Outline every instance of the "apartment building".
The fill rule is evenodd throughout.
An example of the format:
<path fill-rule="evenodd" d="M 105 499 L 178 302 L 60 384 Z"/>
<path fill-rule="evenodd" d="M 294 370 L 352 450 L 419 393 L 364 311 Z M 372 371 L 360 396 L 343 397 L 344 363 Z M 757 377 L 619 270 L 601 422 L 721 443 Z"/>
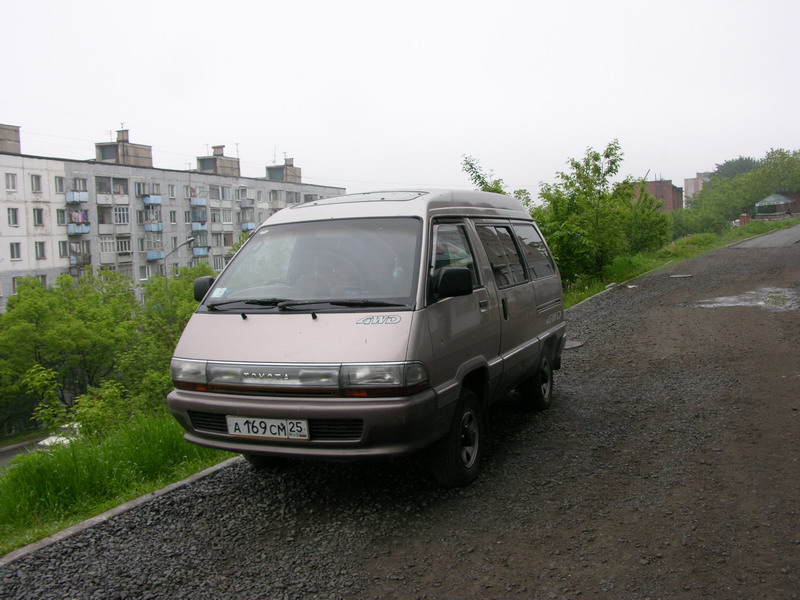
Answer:
<path fill-rule="evenodd" d="M 151 146 L 130 143 L 128 130 L 118 130 L 116 142 L 97 143 L 95 160 L 74 160 L 22 154 L 19 126 L 0 125 L 0 263 L 0 311 L 4 310 L 9 296 L 15 293 L 17 281 L 24 276 L 34 275 L 47 285 L 64 272 L 78 277 L 85 268 L 117 270 L 139 283 L 153 275 L 206 261 L 216 272 L 224 268 L 234 242 L 277 210 L 293 204 L 344 194 L 344 188 L 303 183 L 301 169 L 287 158 L 284 165 L 266 167 L 265 178 L 241 177 L 238 158 L 224 156 L 224 146 L 214 146 L 211 156 L 197 157 L 197 169 L 184 171 L 154 168 Z"/>

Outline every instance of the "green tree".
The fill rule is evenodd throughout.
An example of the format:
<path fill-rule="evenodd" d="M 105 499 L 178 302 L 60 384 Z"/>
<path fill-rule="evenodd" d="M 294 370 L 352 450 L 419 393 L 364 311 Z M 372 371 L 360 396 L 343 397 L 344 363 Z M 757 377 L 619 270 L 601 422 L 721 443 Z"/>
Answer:
<path fill-rule="evenodd" d="M 721 164 L 717 164 L 712 176 L 727 179 L 741 175 L 753 170 L 758 166 L 759 161 L 750 157 L 739 156 L 737 159 L 731 159 L 727 160 Z"/>
<path fill-rule="evenodd" d="M 465 155 L 462 161 L 462 168 L 467 174 L 471 182 L 481 191 L 490 192 L 508 195 L 505 189 L 505 185 L 503 180 L 499 178 L 495 178 L 493 171 L 489 171 L 489 173 L 484 173 L 480 166 L 479 162 L 473 157 Z M 531 204 L 531 196 L 527 189 L 522 188 L 514 191 L 512 195 L 523 203 L 528 208 Z"/>
<path fill-rule="evenodd" d="M 539 211 L 540 223 L 559 263 L 565 281 L 570 282 L 580 277 L 592 278 L 600 276 L 603 270 L 625 247 L 625 218 L 630 211 L 634 190 L 633 180 L 629 177 L 618 183 L 611 181 L 619 172 L 623 157 L 619 142 L 614 140 L 601 152 L 588 148 L 582 159 L 568 159 L 570 171 L 557 173 L 557 182 L 553 184 L 543 183 L 539 192 L 545 206 Z"/>
<path fill-rule="evenodd" d="M 120 350 L 130 344 L 134 316 L 138 308 L 130 280 L 118 273 L 103 271 L 97 273 L 89 272 L 76 281 L 68 275 L 60 276 L 53 287 L 46 288 L 35 278 L 25 278 L 19 283 L 16 295 L 10 298 L 0 331 L 0 357 L 4 379 L 15 378 L 20 381 L 35 366 L 53 373 L 56 382 L 55 389 L 61 404 L 66 408 L 71 407 L 76 398 L 113 375 Z M 26 398 L 26 405 L 31 410 L 41 399 L 20 383 L 4 389 L 2 396 L 4 404 L 12 393 Z"/>

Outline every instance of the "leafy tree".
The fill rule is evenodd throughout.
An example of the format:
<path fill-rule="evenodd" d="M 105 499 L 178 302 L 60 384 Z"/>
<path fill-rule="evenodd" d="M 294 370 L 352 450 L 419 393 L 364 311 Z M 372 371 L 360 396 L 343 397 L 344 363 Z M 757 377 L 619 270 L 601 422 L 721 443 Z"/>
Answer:
<path fill-rule="evenodd" d="M 751 168 L 732 175 L 716 175 L 688 202 L 691 214 L 676 217 L 680 226 L 674 232 L 675 236 L 691 233 L 718 232 L 729 226 L 730 222 L 743 214 L 754 215 L 756 203 L 775 192 L 784 192 L 795 193 L 800 192 L 800 151 L 771 150 Z M 733 161 L 727 161 L 722 165 L 745 163 L 750 164 L 751 159 L 740 158 Z M 732 167 L 724 172 L 735 173 Z"/>
<path fill-rule="evenodd" d="M 10 394 L 20 394 L 30 411 L 44 396 L 32 392 L 35 388 L 21 384 L 25 374 L 37 373 L 34 367 L 52 373 L 59 402 L 66 408 L 71 407 L 77 397 L 113 374 L 120 349 L 128 346 L 137 305 L 130 280 L 114 272 L 102 271 L 96 274 L 89 272 L 77 281 L 67 275 L 60 276 L 53 287 L 45 289 L 36 278 L 25 278 L 19 283 L 16 295 L 10 298 L 0 333 L 0 354 L 5 378 L 17 378 L 21 383 L 3 389 L 1 396 L 5 405 Z"/>
<path fill-rule="evenodd" d="M 731 159 L 726 161 L 721 164 L 717 164 L 715 170 L 711 175 L 719 178 L 728 179 L 744 174 L 756 168 L 759 163 L 755 158 L 739 156 L 737 159 Z"/>
<path fill-rule="evenodd" d="M 503 180 L 495 177 L 493 172 L 484 173 L 480 167 L 479 163 L 475 158 L 465 155 L 462 161 L 462 168 L 467 174 L 474 185 L 481 191 L 491 192 L 508 195 L 505 189 L 505 185 Z M 513 192 L 513 196 L 522 202 L 526 207 L 530 206 L 532 201 L 530 193 L 525 189 L 518 189 Z"/>
<path fill-rule="evenodd" d="M 544 201 L 544 207 L 540 212 L 540 223 L 559 263 L 563 277 L 568 283 L 579 277 L 599 277 L 602 271 L 625 246 L 625 233 L 624 220 L 633 198 L 633 180 L 628 178 L 617 184 L 611 180 L 619 172 L 623 156 L 618 140 L 613 140 L 601 153 L 589 147 L 582 159 L 568 159 L 570 171 L 557 173 L 557 182 L 553 184 L 543 183 L 539 195 Z"/>

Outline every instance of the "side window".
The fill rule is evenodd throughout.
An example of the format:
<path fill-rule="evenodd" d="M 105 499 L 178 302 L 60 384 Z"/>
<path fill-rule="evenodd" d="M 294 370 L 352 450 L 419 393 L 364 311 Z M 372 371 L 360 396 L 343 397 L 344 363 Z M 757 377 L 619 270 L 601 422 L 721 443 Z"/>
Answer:
<path fill-rule="evenodd" d="M 432 268 L 432 276 L 437 276 L 440 270 L 445 267 L 462 267 L 470 269 L 473 287 L 478 284 L 473 256 L 464 227 L 460 224 L 448 223 L 434 224 L 433 255 L 431 262 Z"/>
<path fill-rule="evenodd" d="M 488 257 L 497 287 L 502 288 L 525 282 L 528 278 L 526 274 L 509 226 L 495 226 L 479 225 L 477 229 L 479 237 Z"/>
<path fill-rule="evenodd" d="M 552 258 L 549 253 L 547 248 L 538 232 L 532 224 L 515 224 L 514 229 L 521 243 L 523 256 L 524 256 L 529 268 L 531 278 L 535 279 L 549 276 L 555 274 Z"/>

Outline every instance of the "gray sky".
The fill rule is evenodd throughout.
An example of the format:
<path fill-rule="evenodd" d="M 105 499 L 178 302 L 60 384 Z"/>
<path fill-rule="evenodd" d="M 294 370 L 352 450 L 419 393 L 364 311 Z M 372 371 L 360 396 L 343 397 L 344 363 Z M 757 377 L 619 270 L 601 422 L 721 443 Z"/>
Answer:
<path fill-rule="evenodd" d="M 797 117 L 800 3 L 795 0 L 604 0 L 600 1 L 446 0 L 265 0 L 185 1 L 0 0 L 2 22 L 0 122 L 22 126 L 22 153 L 82 159 L 94 158 L 94 143 L 105 141 L 124 123 L 134 143 L 153 145 L 155 167 L 194 169 L 197 156 L 210 154 L 210 145 L 224 144 L 226 156 L 240 156 L 243 176 L 263 177 L 267 166 L 292 156 L 307 182 L 343 186 L 351 192 L 402 187 L 472 187 L 460 167 L 463 154 L 472 155 L 513 189 L 526 187 L 536 194 L 540 182 L 553 182 L 570 157 L 581 157 L 588 146 L 600 149 L 616 137 L 625 155 L 622 175 L 669 179 L 682 187 L 684 179 L 740 155 L 762 158 L 770 148 L 800 149 L 800 121 Z"/>

